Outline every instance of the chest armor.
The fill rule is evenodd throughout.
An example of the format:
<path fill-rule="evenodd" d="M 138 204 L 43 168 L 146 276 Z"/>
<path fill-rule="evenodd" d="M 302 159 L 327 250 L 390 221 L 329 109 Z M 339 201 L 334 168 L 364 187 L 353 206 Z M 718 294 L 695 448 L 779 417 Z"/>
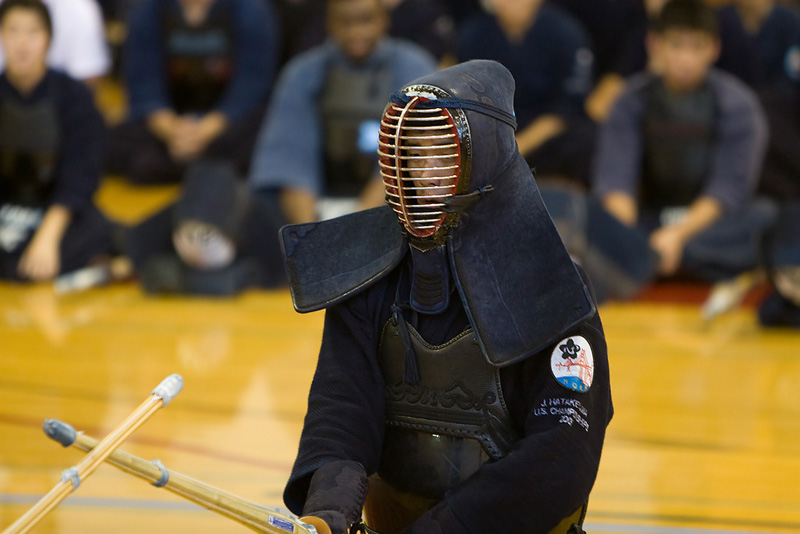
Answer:
<path fill-rule="evenodd" d="M 179 114 L 195 112 L 204 113 L 212 109 L 221 98 L 233 74 L 233 58 L 234 46 L 232 12 L 228 6 L 219 9 L 213 8 L 206 20 L 200 26 L 190 26 L 185 22 L 180 14 L 165 10 L 163 17 L 166 53 L 166 64 L 169 93 L 172 104 Z"/>
<path fill-rule="evenodd" d="M 487 362 L 470 329 L 443 345 L 433 346 L 426 343 L 412 327 L 408 326 L 419 372 L 419 383 L 412 385 L 403 382 L 404 346 L 398 326 L 391 318 L 383 329 L 379 352 L 380 364 L 386 387 L 386 416 L 384 446 L 380 467 L 370 480 L 365 512 L 369 526 L 383 534 L 399 533 L 432 506 L 443 498 L 447 490 L 453 488 L 477 471 L 484 462 L 499 459 L 506 455 L 518 438 L 503 397 L 498 369 Z"/>
<path fill-rule="evenodd" d="M 643 176 L 640 199 L 647 208 L 659 209 L 672 206 L 687 206 L 701 193 L 711 171 L 714 143 L 714 125 L 716 121 L 716 103 L 712 88 L 707 84 L 698 90 L 686 95 L 671 95 L 663 84 L 658 82 L 652 84 L 647 95 L 648 104 L 644 122 L 644 133 Z"/>
<path fill-rule="evenodd" d="M 351 197 L 358 196 L 368 181 L 377 171 L 377 142 L 381 116 L 391 91 L 391 74 L 387 66 L 376 69 L 349 69 L 330 64 L 320 101 L 320 109 L 323 122 L 326 183 L 326 196 Z"/>
<path fill-rule="evenodd" d="M 11 99 L 3 99 L 0 103 L 0 204 L 10 204 L 28 207 L 40 207 L 46 205 L 53 191 L 55 172 L 58 160 L 61 133 L 55 104 L 49 99 L 26 105 Z"/>

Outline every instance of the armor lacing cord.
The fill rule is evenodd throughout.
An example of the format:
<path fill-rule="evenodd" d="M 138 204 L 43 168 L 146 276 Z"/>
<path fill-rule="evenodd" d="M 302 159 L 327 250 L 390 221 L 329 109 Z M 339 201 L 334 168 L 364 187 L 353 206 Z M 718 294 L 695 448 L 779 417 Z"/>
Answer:
<path fill-rule="evenodd" d="M 416 358 L 413 348 L 411 337 L 407 325 L 403 316 L 401 307 L 396 304 L 392 304 L 391 308 L 393 321 L 397 326 L 403 341 L 404 349 L 404 367 L 403 380 L 406 384 L 415 385 L 419 383 L 419 375 Z"/>

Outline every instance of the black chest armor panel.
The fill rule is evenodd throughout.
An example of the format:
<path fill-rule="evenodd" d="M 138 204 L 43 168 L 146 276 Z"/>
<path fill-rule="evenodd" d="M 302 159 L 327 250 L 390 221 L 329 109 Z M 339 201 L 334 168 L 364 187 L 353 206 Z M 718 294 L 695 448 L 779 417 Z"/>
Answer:
<path fill-rule="evenodd" d="M 234 33 L 233 28 L 233 15 L 229 7 L 213 8 L 206 20 L 200 26 L 189 26 L 180 14 L 165 9 L 163 13 L 163 29 L 166 55 L 167 83 L 171 103 L 179 114 L 195 112 L 204 113 L 212 109 L 221 98 L 233 74 Z"/>
<path fill-rule="evenodd" d="M 53 191 L 55 171 L 58 160 L 61 133 L 55 104 L 49 98 L 32 105 L 27 105 L 5 98 L 0 104 L 0 204 L 10 204 L 31 207 L 41 207 L 46 205 Z"/>
<path fill-rule="evenodd" d="M 326 186 L 326 195 L 336 197 L 352 197 L 360 195 L 365 185 L 376 172 L 378 159 L 377 154 L 377 143 L 379 123 L 391 90 L 391 73 L 388 65 L 377 69 L 348 69 L 332 63 L 328 68 L 324 89 L 320 99 L 320 110 L 323 121 Z"/>
<path fill-rule="evenodd" d="M 408 325 L 419 372 L 419 383 L 412 385 L 404 382 L 404 345 L 398 324 L 391 318 L 384 327 L 379 348 L 379 360 L 386 387 L 386 424 L 382 460 L 377 473 L 370 479 L 370 490 L 365 509 L 370 527 L 380 532 L 392 532 L 399 526 L 407 526 L 428 509 L 443 498 L 446 491 L 455 487 L 478 470 L 484 462 L 499 459 L 506 455 L 518 438 L 503 397 L 498 368 L 488 363 L 470 328 L 443 345 L 435 346 L 428 345 L 413 328 Z"/>
<path fill-rule="evenodd" d="M 712 88 L 707 84 L 692 93 L 684 95 L 671 95 L 661 80 L 653 82 L 648 90 L 647 99 L 648 104 L 644 119 L 644 132 L 643 177 L 641 189 L 641 200 L 646 207 L 657 209 L 672 206 L 686 206 L 696 199 L 702 191 L 711 170 L 716 118 L 717 114 L 715 98 Z"/>

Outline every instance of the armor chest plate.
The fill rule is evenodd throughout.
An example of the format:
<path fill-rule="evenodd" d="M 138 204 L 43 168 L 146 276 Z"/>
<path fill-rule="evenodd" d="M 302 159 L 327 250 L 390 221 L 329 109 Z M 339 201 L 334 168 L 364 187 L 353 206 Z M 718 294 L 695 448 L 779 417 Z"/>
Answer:
<path fill-rule="evenodd" d="M 717 118 L 715 97 L 712 89 L 707 85 L 692 93 L 685 95 L 673 95 L 660 83 L 654 83 L 648 91 L 648 103 L 644 124 L 645 149 L 643 159 L 642 199 L 645 205 L 651 208 L 688 205 L 701 193 L 711 169 L 714 146 L 715 123 Z"/>
<path fill-rule="evenodd" d="M 378 473 L 371 477 L 369 494 L 365 509 L 369 525 L 382 533 L 400 532 L 435 503 L 441 500 L 446 492 L 476 472 L 484 462 L 501 458 L 509 451 L 517 436 L 502 394 L 499 371 L 487 362 L 470 329 L 443 345 L 433 346 L 425 342 L 413 327 L 408 326 L 420 376 L 419 384 L 411 385 L 403 382 L 404 346 L 398 326 L 391 318 L 384 327 L 379 350 L 380 365 L 386 386 L 386 422 L 383 453 Z"/>
<path fill-rule="evenodd" d="M 480 442 L 489 458 L 498 459 L 506 454 L 516 439 L 502 393 L 498 369 L 487 362 L 470 328 L 444 345 L 434 346 L 427 344 L 412 326 L 408 326 L 419 371 L 420 383 L 413 385 L 403 383 L 404 347 L 398 327 L 390 319 L 384 327 L 380 348 L 380 363 L 386 386 L 386 424 L 390 427 L 410 429 L 433 434 L 476 439 Z"/>
<path fill-rule="evenodd" d="M 204 113 L 212 109 L 221 98 L 233 74 L 234 37 L 232 15 L 229 8 L 224 8 L 212 13 L 204 23 L 198 26 L 190 26 L 176 13 L 165 13 L 163 27 L 167 60 L 167 72 L 169 92 L 172 103 L 178 113 Z"/>
<path fill-rule="evenodd" d="M 23 104 L 5 98 L 0 104 L 0 204 L 12 204 L 31 207 L 39 207 L 46 204 L 52 192 L 54 173 L 57 162 L 61 135 L 57 113 L 54 104 L 49 100 L 40 101 L 35 104 Z"/>

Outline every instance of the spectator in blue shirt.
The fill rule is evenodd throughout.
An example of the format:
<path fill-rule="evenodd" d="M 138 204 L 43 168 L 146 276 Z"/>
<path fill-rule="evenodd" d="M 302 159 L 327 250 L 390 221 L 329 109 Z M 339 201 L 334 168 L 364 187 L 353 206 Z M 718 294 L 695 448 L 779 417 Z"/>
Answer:
<path fill-rule="evenodd" d="M 306 222 L 383 204 L 383 185 L 377 171 L 377 132 L 386 102 L 391 93 L 413 80 L 436 69 L 435 59 L 421 48 L 411 43 L 387 37 L 387 14 L 381 0 L 328 0 L 327 13 L 329 41 L 296 57 L 285 66 L 280 75 L 257 144 L 249 180 L 252 188 L 277 195 L 284 215 L 291 223 Z"/>
<path fill-rule="evenodd" d="M 444 0 L 381 0 L 389 16 L 388 34 L 392 37 L 412 41 L 426 50 L 437 59 L 440 64 L 451 64 L 454 60 L 455 48 L 455 25 L 449 9 Z M 325 0 L 279 0 L 278 6 L 283 17 L 285 54 L 287 59 L 323 43 L 327 37 Z"/>
<path fill-rule="evenodd" d="M 109 170 L 126 176 L 134 183 L 180 182 L 188 164 L 203 158 L 230 161 L 241 173 L 246 170 L 251 155 L 252 143 L 267 100 L 279 51 L 276 24 L 269 2 L 262 0 L 145 0 L 133 11 L 128 24 L 128 34 L 123 53 L 123 72 L 130 105 L 128 121 L 116 130 L 109 156 Z"/>
<path fill-rule="evenodd" d="M 588 180 L 588 167 L 594 131 L 584 111 L 584 102 L 592 86 L 593 58 L 588 36 L 580 24 L 565 12 L 540 0 L 515 1 L 493 0 L 489 3 L 492 13 L 478 16 L 464 23 L 458 31 L 458 60 L 491 59 L 501 62 L 511 71 L 517 83 L 514 105 L 518 123 L 517 142 L 521 153 L 535 170 L 538 178 L 552 177 L 567 178 L 584 185 Z"/>
<path fill-rule="evenodd" d="M 800 199 L 800 157 L 796 148 L 800 142 L 800 17 L 793 9 L 776 4 L 774 0 L 738 0 L 721 8 L 719 13 L 722 32 L 741 36 L 734 41 L 730 40 L 737 61 L 729 66 L 728 70 L 740 77 L 756 91 L 765 110 L 770 130 L 770 141 L 759 186 L 760 193 L 782 201 L 790 199 Z"/>

